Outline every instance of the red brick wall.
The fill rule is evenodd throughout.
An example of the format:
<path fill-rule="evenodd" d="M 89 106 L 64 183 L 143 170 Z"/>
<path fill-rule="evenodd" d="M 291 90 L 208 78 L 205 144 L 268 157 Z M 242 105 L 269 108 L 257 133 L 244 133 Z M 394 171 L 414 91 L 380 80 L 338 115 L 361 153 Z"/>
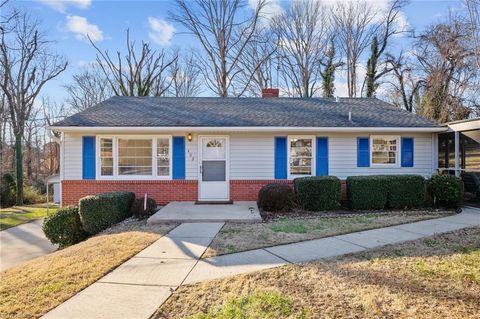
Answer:
<path fill-rule="evenodd" d="M 265 185 L 271 183 L 286 183 L 293 187 L 293 180 L 230 180 L 230 194 L 231 200 L 236 201 L 256 201 L 257 199 L 259 190 Z"/>
<path fill-rule="evenodd" d="M 293 187 L 293 180 L 230 180 L 230 196 L 233 201 L 257 201 L 258 193 L 262 186 L 271 183 L 286 183 Z M 346 184 L 345 180 L 342 180 L 342 199 L 346 199 Z"/>
<path fill-rule="evenodd" d="M 196 201 L 198 198 L 198 184 L 196 180 L 174 180 L 136 181 L 76 180 L 62 181 L 62 206 L 78 204 L 78 200 L 83 197 L 89 195 L 93 195 L 104 192 L 117 191 L 131 191 L 136 193 L 136 196 L 141 197 L 147 192 L 149 197 L 154 198 L 158 204 L 165 204 L 172 201 Z M 293 187 L 293 180 L 230 180 L 230 196 L 232 201 L 256 201 L 258 193 L 262 186 L 271 183 L 286 183 Z M 346 200 L 346 188 L 345 181 L 342 181 L 342 198 Z"/>
<path fill-rule="evenodd" d="M 74 180 L 62 181 L 62 206 L 78 204 L 78 200 L 83 197 L 88 195 L 92 195 L 104 192 L 115 191 L 131 191 L 136 193 L 136 196 L 141 197 L 147 192 L 149 197 L 154 198 L 158 204 L 165 204 L 172 201 L 197 201 L 198 185 L 196 180 L 174 180 L 136 181 L 124 181 Z"/>

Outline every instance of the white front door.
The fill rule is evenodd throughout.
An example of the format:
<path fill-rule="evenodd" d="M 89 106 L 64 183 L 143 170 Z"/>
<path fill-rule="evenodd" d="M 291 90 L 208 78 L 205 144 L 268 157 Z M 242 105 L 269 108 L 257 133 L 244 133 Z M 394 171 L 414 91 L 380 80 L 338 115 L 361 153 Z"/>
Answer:
<path fill-rule="evenodd" d="M 229 173 L 228 168 L 228 162 L 229 152 L 228 137 L 224 136 L 199 136 L 199 200 L 210 201 L 224 201 L 229 200 L 229 181 L 228 177 Z"/>

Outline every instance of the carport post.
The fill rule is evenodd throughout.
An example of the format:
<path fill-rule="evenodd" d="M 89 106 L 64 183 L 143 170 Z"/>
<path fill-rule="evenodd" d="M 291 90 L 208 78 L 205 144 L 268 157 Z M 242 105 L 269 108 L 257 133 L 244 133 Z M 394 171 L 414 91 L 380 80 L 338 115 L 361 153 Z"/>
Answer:
<path fill-rule="evenodd" d="M 455 167 L 455 176 L 459 177 L 460 173 L 459 168 L 460 170 L 459 160 L 459 156 L 460 138 L 460 133 L 457 131 L 455 131 L 454 136 L 454 145 Z"/>

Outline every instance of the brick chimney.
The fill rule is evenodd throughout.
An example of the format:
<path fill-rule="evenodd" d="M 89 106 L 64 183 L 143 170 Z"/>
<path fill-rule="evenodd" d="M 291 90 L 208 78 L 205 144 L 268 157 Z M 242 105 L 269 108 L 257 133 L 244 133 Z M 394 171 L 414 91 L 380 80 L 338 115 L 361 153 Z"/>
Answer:
<path fill-rule="evenodd" d="M 263 89 L 262 90 L 262 98 L 278 98 L 279 96 L 279 89 L 277 88 L 265 88 Z"/>

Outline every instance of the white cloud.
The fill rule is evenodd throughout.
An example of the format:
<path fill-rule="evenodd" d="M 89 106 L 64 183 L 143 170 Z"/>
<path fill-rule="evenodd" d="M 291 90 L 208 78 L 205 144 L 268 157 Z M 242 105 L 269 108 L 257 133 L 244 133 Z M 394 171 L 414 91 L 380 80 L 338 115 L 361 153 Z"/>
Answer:
<path fill-rule="evenodd" d="M 164 20 L 152 17 L 148 17 L 148 23 L 150 28 L 149 37 L 153 41 L 157 44 L 162 46 L 166 46 L 170 45 L 171 40 L 175 32 L 175 28 L 171 24 Z"/>
<path fill-rule="evenodd" d="M 270 0 L 268 1 L 267 1 L 263 9 L 262 16 L 264 18 L 268 20 L 269 20 L 278 15 L 284 12 L 284 11 L 278 0 Z M 259 1 L 260 0 L 248 0 L 249 7 L 253 10 L 257 8 Z"/>
<path fill-rule="evenodd" d="M 66 27 L 67 31 L 74 33 L 76 38 L 80 40 L 86 40 L 88 35 L 93 42 L 102 41 L 104 39 L 103 32 L 97 25 L 89 23 L 85 17 L 77 16 L 66 16 Z"/>
<path fill-rule="evenodd" d="M 65 12 L 68 6 L 69 7 L 70 6 L 75 7 L 81 9 L 87 9 L 91 4 L 92 0 L 39 0 L 39 1 L 57 11 L 61 12 Z"/>

